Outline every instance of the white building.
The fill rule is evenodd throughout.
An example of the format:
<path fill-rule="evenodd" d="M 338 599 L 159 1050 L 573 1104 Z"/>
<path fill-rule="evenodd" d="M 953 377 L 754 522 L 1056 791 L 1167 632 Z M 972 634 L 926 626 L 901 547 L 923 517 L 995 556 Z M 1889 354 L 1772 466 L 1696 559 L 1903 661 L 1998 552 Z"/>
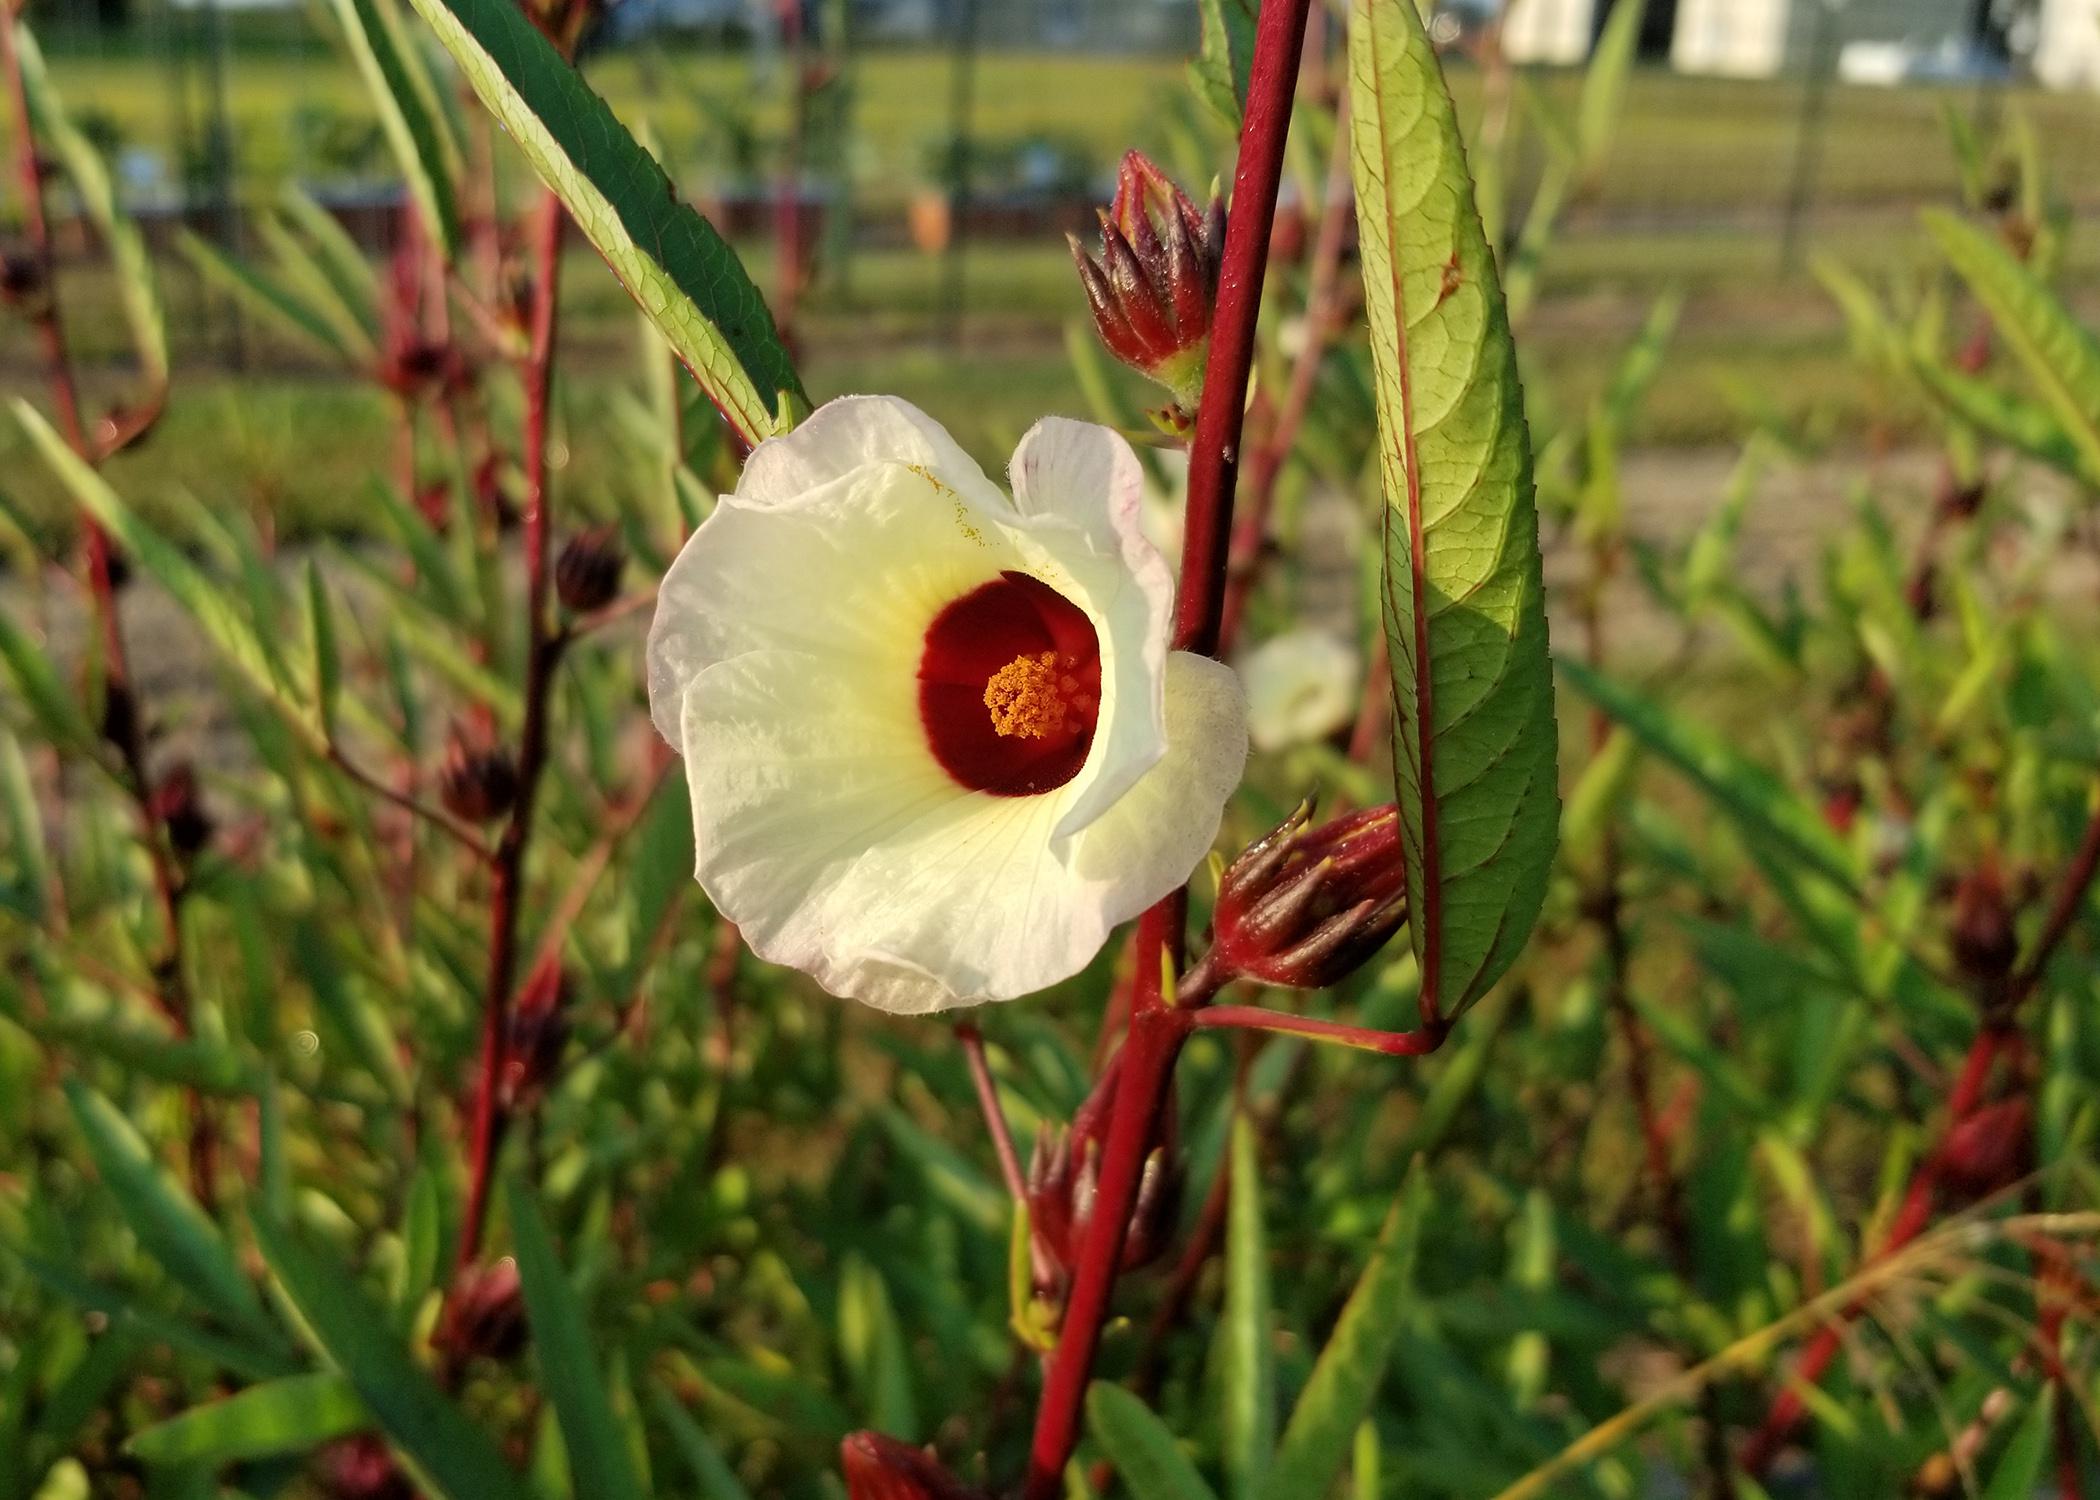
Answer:
<path fill-rule="evenodd" d="M 1992 0 L 1648 0 L 1641 38 L 1642 57 L 1690 73 L 1753 78 L 1806 71 L 1825 45 L 1840 74 L 1861 82 L 1964 75 L 1992 56 Z M 2049 86 L 2100 88 L 2100 0 L 2033 0 L 2028 34 L 2004 38 L 2030 59 L 2036 76 Z M 1612 0 L 1508 0 L 1503 36 L 1510 56 L 1518 62 L 1568 65 L 1586 58 Z"/>

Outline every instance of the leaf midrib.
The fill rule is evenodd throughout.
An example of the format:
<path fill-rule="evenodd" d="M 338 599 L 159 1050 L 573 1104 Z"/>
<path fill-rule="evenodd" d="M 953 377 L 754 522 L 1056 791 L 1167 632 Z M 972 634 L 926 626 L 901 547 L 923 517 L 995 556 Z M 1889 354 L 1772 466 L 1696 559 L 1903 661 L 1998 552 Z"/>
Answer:
<path fill-rule="evenodd" d="M 1421 488 L 1415 427 L 1408 312 L 1399 232 L 1390 180 L 1381 202 L 1388 236 L 1387 268 L 1393 295 L 1404 475 L 1406 483 L 1412 626 L 1414 637 L 1415 714 L 1418 743 L 1420 825 L 1418 832 L 1423 877 L 1411 920 L 1420 924 L 1422 947 L 1422 993 L 1428 1006 L 1441 1005 L 1441 869 L 1434 762 L 1432 681 L 1428 616 L 1423 596 L 1426 568 Z M 1381 156 L 1386 158 L 1390 145 L 1385 89 L 1373 88 Z M 1381 73 L 1379 32 L 1375 25 L 1369 28 L 1368 48 L 1375 67 Z"/>

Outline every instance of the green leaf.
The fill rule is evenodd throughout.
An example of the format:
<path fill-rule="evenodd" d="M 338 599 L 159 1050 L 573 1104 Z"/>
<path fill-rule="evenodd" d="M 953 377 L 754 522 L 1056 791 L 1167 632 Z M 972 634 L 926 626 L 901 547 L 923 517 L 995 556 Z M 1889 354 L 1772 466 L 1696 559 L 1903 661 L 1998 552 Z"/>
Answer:
<path fill-rule="evenodd" d="M 282 330 L 315 345 L 346 364 L 357 364 L 356 352 L 343 342 L 327 315 L 288 288 L 233 257 L 195 233 L 185 230 L 179 235 L 178 246 L 205 278 L 233 296 L 236 300 Z"/>
<path fill-rule="evenodd" d="M 1744 830 L 1775 845 L 1844 890 L 1855 889 L 1848 850 L 1815 809 L 1762 766 L 1747 758 L 1720 734 L 1572 660 L 1562 660 L 1558 666 L 1576 690 L 1620 724 L 1624 725 L 1647 749 L 1683 773 Z"/>
<path fill-rule="evenodd" d="M 217 1229 L 187 1192 L 175 1185 L 155 1161 L 144 1138 L 108 1100 L 75 1078 L 64 1082 L 67 1098 L 97 1169 L 143 1249 L 188 1294 L 226 1324 L 275 1344 L 278 1335 L 258 1296 Z"/>
<path fill-rule="evenodd" d="M 330 328 L 334 339 L 355 363 L 370 365 L 378 358 L 378 343 L 367 319 L 356 305 L 345 300 L 337 279 L 312 248 L 283 221 L 268 215 L 257 218 L 255 231 L 272 256 L 279 286 Z"/>
<path fill-rule="evenodd" d="M 1426 996 L 1450 1016 L 1484 992 L 1515 960 L 1540 910 L 1557 835 L 1556 740 L 1530 451 L 1513 346 L 1492 257 L 1477 214 L 1453 108 L 1414 5 L 1353 0 L 1350 20 L 1351 126 L 1368 318 L 1376 375 L 1382 480 L 1387 501 L 1385 603 L 1396 716 L 1395 758 L 1415 947 Z"/>
<path fill-rule="evenodd" d="M 526 1491 L 481 1430 L 450 1404 L 430 1377 L 395 1339 L 384 1313 L 359 1288 L 349 1269 L 296 1242 L 282 1225 L 265 1217 L 254 1222 L 258 1246 L 312 1344 L 349 1382 L 423 1487 L 438 1500 L 525 1500 Z"/>
<path fill-rule="evenodd" d="M 428 90 L 419 87 L 402 52 L 398 33 L 381 9 L 381 0 L 330 0 L 347 43 L 380 116 L 387 139 L 427 228 L 449 261 L 458 248 L 459 226 L 449 170 L 442 151 L 442 140 L 429 108 Z"/>
<path fill-rule="evenodd" d="M 257 1069 L 223 1042 L 201 1038 L 171 1039 L 166 1033 L 118 1020 L 16 1010 L 0 1001 L 0 1011 L 46 1045 L 69 1048 L 106 1059 L 143 1076 L 221 1096 L 253 1097 L 263 1080 Z"/>
<path fill-rule="evenodd" d="M 1274 1452 L 1276 1435 L 1276 1383 L 1271 1336 L 1272 1302 L 1262 1208 L 1262 1181 L 1254 1129 L 1244 1112 L 1234 1114 L 1229 1147 L 1230 1196 L 1227 1226 L 1225 1307 L 1222 1329 L 1223 1396 L 1220 1417 L 1223 1430 L 1224 1466 L 1234 1496 L 1256 1496 Z"/>
<path fill-rule="evenodd" d="M 1647 0 L 1613 0 L 1610 15 L 1599 33 L 1582 82 L 1575 123 L 1578 159 L 1585 178 L 1594 183 L 1604 170 L 1630 79 Z"/>
<path fill-rule="evenodd" d="M 287 221 L 301 233 L 313 248 L 315 260 L 327 277 L 342 305 L 358 311 L 361 323 L 367 321 L 379 295 L 378 277 L 360 247 L 339 220 L 296 182 L 287 182 L 280 192 L 277 205 Z"/>
<path fill-rule="evenodd" d="M 0 660 L 24 702 L 29 705 L 46 736 L 59 748 L 93 746 L 98 738 L 76 702 L 61 685 L 49 654 L 19 626 L 10 612 L 0 608 Z"/>
<path fill-rule="evenodd" d="M 2042 1387 L 2012 1435 L 1982 1495 L 1982 1500 L 2031 1500 L 2037 1493 L 2053 1435 L 2054 1404 L 2060 1393 L 2052 1382 Z"/>
<path fill-rule="evenodd" d="M 18 421 L 76 502 L 103 526 L 124 552 L 164 587 L 192 615 L 216 649 L 260 691 L 288 709 L 296 709 L 286 693 L 275 661 L 260 633 L 230 602 L 225 587 L 204 575 L 174 544 L 143 522 L 113 488 L 68 446 L 35 408 L 17 397 L 12 406 Z"/>
<path fill-rule="evenodd" d="M 124 211 L 106 162 L 83 132 L 73 124 L 49 78 L 40 50 L 26 26 L 16 22 L 16 46 L 24 85 L 44 139 L 65 170 L 90 221 L 94 224 L 115 270 L 122 311 L 145 376 L 155 386 L 165 385 L 169 366 L 165 318 L 151 256 L 136 222 Z"/>
<path fill-rule="evenodd" d="M 1090 1429 L 1119 1472 L 1135 1500 L 1216 1500 L 1213 1493 L 1181 1450 L 1169 1429 L 1138 1397 L 1114 1385 L 1096 1382 L 1089 1390 L 1086 1403 Z"/>
<path fill-rule="evenodd" d="M 1992 439 L 2074 477 L 2087 487 L 2100 488 L 2100 471 L 2048 408 L 1935 362 L 1921 359 L 1914 364 L 1920 382 L 1952 415 Z"/>
<path fill-rule="evenodd" d="M 509 132 L 541 179 L 560 196 L 579 226 L 720 409 L 753 440 L 786 430 L 808 401 L 763 299 L 735 255 L 708 223 L 680 199 L 662 169 L 511 0 L 412 0 L 485 104 Z"/>
<path fill-rule="evenodd" d="M 1191 87 L 1225 123 L 1237 131 L 1240 126 L 1248 90 L 1258 13 L 1258 0 L 1198 0 L 1201 26 L 1199 52 L 1188 64 Z"/>
<path fill-rule="evenodd" d="M 849 1255 L 841 1267 L 839 1285 L 839 1341 L 841 1354 L 868 1426 L 895 1437 L 909 1441 L 919 1433 L 920 1420 L 914 1394 L 909 1349 L 883 1276 L 861 1256 Z"/>
<path fill-rule="evenodd" d="M 614 1411 L 602 1368 L 589 1339 L 584 1308 L 560 1264 L 536 1201 L 520 1180 L 512 1176 L 506 1186 L 519 1273 L 543 1386 L 555 1408 L 576 1494 L 596 1500 L 640 1500 L 642 1492 Z"/>
<path fill-rule="evenodd" d="M 1428 1195 L 1427 1175 L 1416 1167 L 1389 1212 L 1377 1245 L 1288 1420 L 1276 1458 L 1261 1492 L 1267 1500 L 1298 1500 L 1327 1493 L 1348 1460 L 1353 1434 L 1368 1413 L 1403 1322 Z"/>
<path fill-rule="evenodd" d="M 332 608 L 317 564 L 309 560 L 306 571 L 306 596 L 317 722 L 324 741 L 332 743 L 335 737 L 335 712 L 341 677 L 340 656 Z"/>
<path fill-rule="evenodd" d="M 16 737 L 0 727 L 0 818 L 4 818 L 10 862 L 10 898 L 31 922 L 41 922 L 48 899 L 50 876 L 43 822 L 29 768 Z"/>
<path fill-rule="evenodd" d="M 125 1445 L 129 1452 L 150 1463 L 221 1463 L 308 1451 L 322 1443 L 370 1427 L 372 1419 L 355 1387 L 343 1375 L 328 1372 L 297 1375 L 252 1387 L 224 1399 L 202 1405 L 136 1433 Z"/>
<path fill-rule="evenodd" d="M 701 1500 L 751 1500 L 751 1496 L 714 1443 L 700 1426 L 669 1392 L 658 1386 L 651 1386 L 648 1391 L 651 1404 L 695 1478 Z"/>
<path fill-rule="evenodd" d="M 2026 368 L 2047 405 L 2055 411 L 2089 472 L 2100 472 L 2100 341 L 2074 318 L 2058 296 L 1996 238 L 1945 211 L 1927 211 L 1924 220 L 1952 264 L 1995 321 L 2008 344 Z"/>

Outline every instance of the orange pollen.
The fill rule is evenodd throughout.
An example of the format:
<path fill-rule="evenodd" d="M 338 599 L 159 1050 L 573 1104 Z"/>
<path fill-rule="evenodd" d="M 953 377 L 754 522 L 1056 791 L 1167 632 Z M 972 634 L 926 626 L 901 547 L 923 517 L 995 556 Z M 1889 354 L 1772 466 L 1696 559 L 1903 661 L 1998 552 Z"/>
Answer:
<path fill-rule="evenodd" d="M 1071 696 L 1077 685 L 1069 674 L 1059 674 L 1057 652 L 1018 655 L 988 679 L 983 698 L 996 733 L 1002 737 L 1046 738 L 1066 728 Z"/>

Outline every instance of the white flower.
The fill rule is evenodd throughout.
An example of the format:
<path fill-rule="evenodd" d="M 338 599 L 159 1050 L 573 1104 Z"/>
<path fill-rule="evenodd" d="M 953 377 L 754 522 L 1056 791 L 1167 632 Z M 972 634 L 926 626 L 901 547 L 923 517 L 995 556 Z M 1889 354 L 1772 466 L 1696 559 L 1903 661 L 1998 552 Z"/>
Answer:
<path fill-rule="evenodd" d="M 1239 672 L 1245 683 L 1252 741 L 1259 750 L 1274 750 L 1322 739 L 1354 720 L 1363 686 L 1357 649 L 1324 629 L 1302 626 L 1268 639 L 1239 661 Z"/>
<path fill-rule="evenodd" d="M 1114 928 L 1178 886 L 1210 847 L 1246 755 L 1245 710 L 1237 678 L 1217 661 L 1167 649 L 1173 585 L 1166 563 L 1139 532 L 1140 468 L 1126 443 L 1109 429 L 1050 417 L 1025 436 L 1012 459 L 1010 500 L 935 422 L 901 400 L 839 399 L 753 452 L 738 486 L 695 533 L 664 578 L 648 646 L 651 713 L 685 760 L 692 796 L 699 883 L 760 957 L 807 971 L 829 990 L 896 1013 L 926 1012 L 1025 995 L 1079 971 Z"/>

